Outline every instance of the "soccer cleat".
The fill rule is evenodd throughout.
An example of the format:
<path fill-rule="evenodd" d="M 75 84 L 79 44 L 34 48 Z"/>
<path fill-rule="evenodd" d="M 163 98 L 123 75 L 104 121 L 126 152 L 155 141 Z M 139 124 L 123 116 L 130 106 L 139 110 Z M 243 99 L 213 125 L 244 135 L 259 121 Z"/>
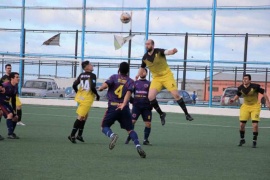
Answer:
<path fill-rule="evenodd" d="M 16 134 L 11 134 L 10 136 L 9 134 L 7 138 L 10 139 L 19 139 L 18 135 L 17 137 Z"/>
<path fill-rule="evenodd" d="M 111 138 L 111 141 L 109 145 L 109 149 L 112 150 L 114 148 L 118 138 L 118 135 L 117 134 L 113 134 Z"/>
<path fill-rule="evenodd" d="M 138 154 L 139 154 L 141 158 L 146 158 L 146 154 L 142 148 L 140 147 L 142 146 L 137 146 L 137 149 L 136 147 Z"/>
<path fill-rule="evenodd" d="M 258 142 L 254 141 L 253 142 L 252 148 L 256 148 L 257 143 Z"/>
<path fill-rule="evenodd" d="M 82 136 L 77 136 L 76 139 L 82 142 L 85 142 Z"/>
<path fill-rule="evenodd" d="M 125 142 L 125 144 L 129 144 L 129 143 L 131 139 L 131 138 L 132 137 L 128 136 Z"/>
<path fill-rule="evenodd" d="M 164 126 L 165 124 L 166 119 L 165 121 L 166 113 L 163 112 L 162 116 L 161 114 L 160 117 L 162 126 Z"/>
<path fill-rule="evenodd" d="M 245 144 L 245 139 L 241 139 L 238 146 L 243 146 L 241 145 Z"/>
<path fill-rule="evenodd" d="M 195 120 L 190 116 L 192 115 L 188 114 L 186 116 L 186 120 L 189 121 Z"/>
<path fill-rule="evenodd" d="M 143 145 L 152 145 L 148 140 L 144 140 Z"/>
<path fill-rule="evenodd" d="M 27 125 L 20 121 L 16 123 L 18 124 L 16 125 L 23 126 Z"/>
<path fill-rule="evenodd" d="M 68 136 L 68 138 L 71 142 L 75 144 L 76 142 L 76 141 L 75 137 Z"/>
<path fill-rule="evenodd" d="M 0 135 L 0 141 L 5 139 Z"/>

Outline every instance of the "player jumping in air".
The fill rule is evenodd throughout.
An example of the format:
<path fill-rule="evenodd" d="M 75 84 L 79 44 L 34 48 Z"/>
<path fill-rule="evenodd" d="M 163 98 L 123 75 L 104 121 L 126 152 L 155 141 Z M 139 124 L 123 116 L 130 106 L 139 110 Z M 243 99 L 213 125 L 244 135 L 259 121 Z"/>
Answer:
<path fill-rule="evenodd" d="M 18 117 L 18 120 L 17 125 L 25 126 L 25 124 L 21 121 L 22 117 L 22 104 L 19 97 L 19 94 L 17 94 L 16 97 L 16 109 Z M 6 71 L 4 76 L 1 79 L 2 82 L 9 82 L 10 80 L 10 74 L 12 70 L 11 64 L 6 64 L 5 67 L 5 71 Z"/>
<path fill-rule="evenodd" d="M 134 90 L 134 98 L 132 98 L 132 102 L 133 106 L 132 111 L 132 118 L 133 128 L 134 130 L 134 126 L 140 115 L 142 115 L 143 120 L 145 123 L 144 136 L 144 140 L 143 144 L 146 145 L 150 145 L 150 143 L 148 139 L 150 135 L 151 129 L 152 111 L 152 107 L 149 101 L 148 96 L 149 89 L 150 85 L 150 81 L 146 80 L 147 73 L 147 69 L 144 69 L 143 75 L 141 76 L 139 80 L 135 81 Z M 126 144 L 128 144 L 131 139 L 129 135 L 126 141 Z"/>
<path fill-rule="evenodd" d="M 92 63 L 91 65 L 89 61 L 84 61 L 82 64 L 82 68 L 84 72 L 80 74 L 73 84 L 73 88 L 76 93 L 75 100 L 78 104 L 78 107 L 76 113 L 79 115 L 74 123 L 73 128 L 71 132 L 71 135 L 67 137 L 72 143 L 76 143 L 76 139 L 82 142 L 84 142 L 84 140 L 82 136 L 85 123 L 87 119 L 88 115 L 88 113 L 91 107 L 96 95 L 96 100 L 98 101 L 100 97 L 97 92 L 96 87 L 96 76 L 93 72 L 93 68 Z M 78 133 L 76 138 L 75 136 L 78 130 Z M 78 86 L 79 84 L 79 88 L 78 90 Z"/>
<path fill-rule="evenodd" d="M 240 109 L 240 118 L 239 116 L 240 124 L 240 136 L 241 140 L 240 141 L 239 146 L 241 146 L 246 143 L 245 142 L 245 126 L 248 120 L 252 119 L 253 133 L 253 148 L 256 148 L 257 143 L 258 129 L 258 124 L 260 120 L 260 115 L 261 107 L 258 101 L 258 93 L 261 93 L 266 100 L 266 103 L 269 108 L 270 106 L 270 105 L 268 97 L 264 90 L 264 89 L 261 88 L 259 84 L 251 83 L 251 75 L 247 74 L 243 76 L 243 83 L 242 85 L 238 87 L 238 91 L 236 96 L 232 99 L 229 101 L 232 103 L 237 100 L 238 100 L 241 95 L 242 95 L 244 99 L 244 103 L 242 105 Z"/>
<path fill-rule="evenodd" d="M 134 81 L 128 77 L 129 67 L 128 63 L 122 62 L 119 68 L 119 74 L 112 75 L 99 89 L 100 92 L 108 87 L 108 94 L 107 92 L 108 100 L 108 107 L 106 111 L 101 125 L 103 133 L 111 139 L 111 141 L 108 148 L 112 150 L 115 146 L 118 136 L 117 134 L 113 133 L 110 127 L 117 121 L 120 123 L 121 128 L 127 130 L 128 133 L 131 139 L 133 140 L 140 157 L 145 158 L 146 156 L 145 152 L 142 149 L 138 139 L 137 133 L 133 130 L 132 125 L 132 119 L 129 107 L 129 101 L 134 88 Z"/>
<path fill-rule="evenodd" d="M 165 125 L 165 121 L 166 113 L 163 112 L 160 108 L 158 103 L 156 99 L 157 94 L 165 87 L 172 95 L 184 112 L 186 117 L 186 120 L 190 121 L 194 120 L 193 119 L 188 112 L 184 101 L 182 97 L 180 96 L 179 95 L 175 79 L 174 80 L 173 74 L 168 65 L 166 59 L 166 55 L 173 55 L 178 52 L 176 48 L 169 50 L 154 48 L 154 41 L 150 39 L 146 41 L 145 46 L 145 47 L 147 51 L 144 55 L 142 59 L 142 62 L 141 67 L 138 72 L 138 74 L 136 77 L 136 81 L 143 74 L 145 66 L 146 67 L 147 66 L 152 74 L 153 79 L 151 83 L 148 97 L 153 108 L 159 113 L 161 120 L 162 125 Z"/>
<path fill-rule="evenodd" d="M 18 93 L 19 74 L 15 72 L 11 72 L 9 76 L 10 78 L 10 83 L 9 81 L 5 82 L 2 84 L 4 89 L 6 89 L 1 93 L 0 94 L 0 106 L 2 110 L 4 117 L 6 118 L 8 131 L 8 139 L 19 139 L 19 137 L 14 133 L 16 126 L 18 117 L 16 114 L 16 96 Z M 11 102 L 11 106 L 10 104 Z"/>

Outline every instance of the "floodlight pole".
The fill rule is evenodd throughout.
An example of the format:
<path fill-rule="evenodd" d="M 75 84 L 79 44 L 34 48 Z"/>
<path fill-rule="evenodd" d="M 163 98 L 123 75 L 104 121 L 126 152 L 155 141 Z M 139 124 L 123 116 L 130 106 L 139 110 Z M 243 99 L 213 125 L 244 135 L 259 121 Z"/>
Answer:
<path fill-rule="evenodd" d="M 24 58 L 25 48 L 25 30 L 24 26 L 25 22 L 25 0 L 22 0 L 21 18 L 21 28 L 20 45 L 20 57 Z M 21 96 L 21 88 L 23 84 L 23 69 L 24 71 L 23 67 L 24 61 L 23 59 L 20 59 L 20 63 L 19 68 L 20 79 L 18 89 L 19 89 L 19 93 Z"/>
<path fill-rule="evenodd" d="M 83 4 L 82 17 L 82 28 L 81 43 L 81 59 L 82 63 L 84 61 L 85 43 L 85 33 L 86 17 L 86 0 L 83 0 Z M 81 70 L 82 72 L 82 69 Z"/>
<path fill-rule="evenodd" d="M 147 0 L 146 12 L 146 16 L 145 29 L 145 41 L 148 40 L 149 26 L 149 22 L 150 8 L 150 0 Z"/>
<path fill-rule="evenodd" d="M 245 36 L 244 51 L 244 56 L 243 71 L 243 75 L 247 74 L 246 73 L 247 64 L 245 63 L 247 63 L 247 59 L 248 45 L 248 34 L 247 32 Z"/>
<path fill-rule="evenodd" d="M 76 30 L 75 41 L 75 58 L 77 61 L 78 48 L 78 30 Z M 77 62 L 76 60 L 75 62 L 74 69 L 73 78 L 76 78 L 77 74 Z"/>
<path fill-rule="evenodd" d="M 186 84 L 186 72 L 187 68 L 186 70 L 187 64 L 187 57 L 188 43 L 188 34 L 187 31 L 185 36 L 184 51 L 184 60 L 183 64 L 184 68 L 183 73 L 183 80 L 181 88 L 183 90 L 185 90 Z"/>
<path fill-rule="evenodd" d="M 210 80 L 209 89 L 209 107 L 212 107 L 212 100 L 213 92 L 212 94 L 213 86 L 212 88 L 213 84 L 213 76 L 214 60 L 214 56 L 215 40 L 215 28 L 216 14 L 217 0 L 213 0 L 212 15 L 212 22 L 211 35 L 211 39 L 210 56 L 210 72 L 209 76 Z"/>
<path fill-rule="evenodd" d="M 130 67 L 130 65 L 131 61 L 130 63 L 131 59 L 130 61 L 131 55 L 131 49 L 132 41 L 130 38 L 128 46 L 128 63 Z M 129 36 L 133 35 L 132 34 L 132 10 L 131 12 L 131 16 L 130 27 Z M 130 76 L 130 71 L 129 74 Z"/>

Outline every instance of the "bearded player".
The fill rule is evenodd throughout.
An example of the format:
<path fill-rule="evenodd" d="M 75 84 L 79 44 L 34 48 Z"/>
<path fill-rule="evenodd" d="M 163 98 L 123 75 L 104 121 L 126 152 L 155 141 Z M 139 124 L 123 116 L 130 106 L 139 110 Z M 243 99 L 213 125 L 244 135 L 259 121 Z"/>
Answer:
<path fill-rule="evenodd" d="M 141 67 L 138 72 L 138 75 L 136 76 L 136 80 L 141 76 L 143 75 L 144 69 L 146 67 L 148 67 L 151 73 L 153 78 L 151 83 L 148 97 L 151 104 L 154 109 L 159 113 L 161 120 L 162 125 L 165 125 L 165 121 L 166 113 L 162 111 L 156 99 L 157 94 L 164 88 L 166 88 L 172 95 L 184 112 L 186 117 L 186 120 L 190 121 L 194 120 L 193 119 L 188 112 L 184 101 L 182 97 L 179 95 L 177 86 L 172 72 L 168 65 L 166 58 L 166 55 L 173 55 L 178 52 L 176 48 L 169 50 L 154 48 L 154 41 L 150 39 L 145 42 L 145 47 L 147 51 L 144 55 L 142 59 L 142 62 Z"/>
<path fill-rule="evenodd" d="M 133 130 L 135 125 L 135 124 L 140 116 L 141 115 L 145 124 L 144 133 L 144 138 L 143 145 L 151 145 L 148 138 L 149 138 L 151 131 L 152 110 L 152 107 L 148 99 L 149 88 L 151 82 L 147 80 L 146 79 L 147 74 L 147 70 L 146 68 L 139 80 L 135 81 L 134 90 L 134 98 L 132 98 L 132 102 L 133 106 L 132 111 L 132 116 Z M 129 135 L 125 143 L 126 144 L 128 144 L 131 139 Z"/>
<path fill-rule="evenodd" d="M 261 88 L 259 84 L 251 83 L 251 75 L 247 74 L 243 76 L 243 84 L 238 87 L 238 91 L 236 96 L 232 99 L 229 101 L 232 103 L 239 99 L 240 96 L 242 95 L 244 99 L 244 103 L 241 105 L 240 112 L 240 118 L 239 116 L 240 124 L 240 141 L 239 146 L 241 146 L 246 143 L 245 142 L 245 126 L 248 120 L 252 119 L 253 135 L 253 143 L 252 148 L 256 148 L 257 143 L 258 129 L 258 124 L 260 120 L 260 116 L 261 106 L 259 102 L 258 95 L 258 93 L 263 94 L 263 96 L 266 100 L 266 103 L 269 108 L 270 106 L 269 99 L 264 89 Z"/>
<path fill-rule="evenodd" d="M 76 93 L 75 100 L 78 104 L 77 113 L 78 115 L 76 120 L 74 123 L 73 128 L 70 135 L 68 138 L 72 143 L 76 143 L 76 139 L 82 142 L 85 142 L 82 136 L 86 120 L 87 120 L 88 114 L 89 111 L 92 105 L 95 98 L 95 96 L 97 101 L 98 101 L 100 97 L 97 92 L 96 87 L 96 76 L 93 72 L 93 68 L 92 63 L 91 65 L 89 61 L 86 61 L 82 62 L 82 68 L 84 72 L 80 74 L 73 84 L 73 88 Z M 77 136 L 76 137 L 77 130 L 78 132 Z M 79 84 L 79 89 L 78 87 Z"/>
<path fill-rule="evenodd" d="M 119 73 L 111 76 L 98 90 L 101 91 L 108 88 L 107 96 L 109 101 L 108 102 L 108 107 L 103 119 L 101 126 L 102 131 L 105 135 L 111 139 L 109 146 L 111 150 L 115 147 L 116 142 L 119 136 L 111 130 L 111 127 L 117 120 L 120 124 L 121 128 L 126 130 L 133 141 L 139 154 L 141 158 L 145 158 L 146 154 L 141 147 L 138 137 L 137 133 L 133 130 L 132 123 L 132 119 L 129 107 L 130 98 L 134 88 L 134 81 L 128 77 L 129 68 L 129 64 L 125 62 L 121 62 L 119 69 Z"/>

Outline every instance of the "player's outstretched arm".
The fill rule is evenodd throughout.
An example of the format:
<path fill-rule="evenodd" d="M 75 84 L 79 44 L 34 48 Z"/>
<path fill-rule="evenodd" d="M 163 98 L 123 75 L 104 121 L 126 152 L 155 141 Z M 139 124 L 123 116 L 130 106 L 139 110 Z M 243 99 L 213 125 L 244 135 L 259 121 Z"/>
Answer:
<path fill-rule="evenodd" d="M 144 68 L 142 67 L 140 67 L 138 73 L 135 78 L 137 81 L 141 75 L 142 77 L 143 71 L 144 73 Z"/>
<path fill-rule="evenodd" d="M 98 91 L 103 91 L 103 90 L 108 88 L 108 84 L 107 83 L 103 83 L 99 88 Z"/>
<path fill-rule="evenodd" d="M 120 109 L 121 110 L 125 107 L 130 100 L 131 95 L 131 91 L 127 91 L 126 95 L 125 95 L 123 103 L 122 103 L 118 106 L 116 110 Z"/>
<path fill-rule="evenodd" d="M 177 53 L 179 51 L 175 48 L 170 50 L 165 50 L 164 54 L 167 55 L 173 55 Z"/>
<path fill-rule="evenodd" d="M 265 98 L 266 102 L 266 104 L 270 111 L 270 104 L 269 99 L 266 93 L 264 93 L 263 96 Z"/>
<path fill-rule="evenodd" d="M 230 102 L 231 104 L 239 99 L 240 96 L 236 95 L 235 96 L 232 100 L 231 98 Z"/>

